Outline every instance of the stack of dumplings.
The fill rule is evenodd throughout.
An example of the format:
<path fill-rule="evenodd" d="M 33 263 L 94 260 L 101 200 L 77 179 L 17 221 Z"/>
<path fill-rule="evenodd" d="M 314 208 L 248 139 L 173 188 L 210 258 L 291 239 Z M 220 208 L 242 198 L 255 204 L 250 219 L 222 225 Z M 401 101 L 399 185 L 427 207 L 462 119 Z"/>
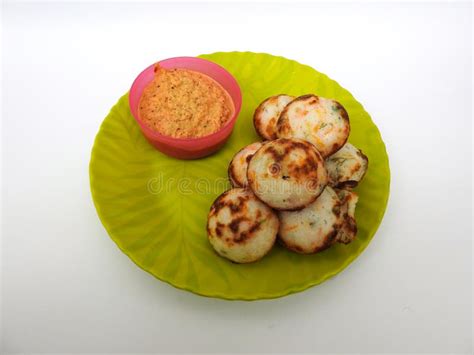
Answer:
<path fill-rule="evenodd" d="M 288 249 L 294 252 L 304 254 L 318 253 L 337 243 L 349 244 L 356 237 L 357 231 L 355 212 L 358 196 L 351 190 L 363 179 L 368 167 L 368 158 L 357 148 L 347 142 L 350 131 L 349 117 L 343 106 L 336 101 L 310 94 L 297 97 L 279 95 L 268 98 L 257 107 L 253 119 L 255 129 L 264 141 L 250 144 L 236 153 L 229 165 L 228 176 L 233 188 L 225 192 L 214 201 L 208 216 L 207 230 L 210 243 L 219 255 L 237 263 L 247 263 L 259 260 L 269 252 L 277 239 Z"/>

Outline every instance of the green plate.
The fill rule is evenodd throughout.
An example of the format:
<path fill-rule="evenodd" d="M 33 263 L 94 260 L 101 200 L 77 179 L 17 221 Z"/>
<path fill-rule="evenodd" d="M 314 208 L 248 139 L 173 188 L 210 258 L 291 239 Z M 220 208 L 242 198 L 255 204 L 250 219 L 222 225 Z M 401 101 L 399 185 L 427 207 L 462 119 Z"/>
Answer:
<path fill-rule="evenodd" d="M 171 285 L 205 296 L 233 299 L 252 300 L 278 297 L 300 291 L 320 283 L 341 271 L 361 253 L 373 237 L 383 217 L 389 195 L 390 175 L 387 153 L 379 132 L 369 115 L 348 91 L 322 73 L 292 60 L 266 54 L 243 52 L 220 53 L 200 56 L 219 64 L 235 76 L 241 87 L 243 95 L 243 106 L 234 130 L 227 144 L 217 153 L 201 160 L 183 161 L 165 156 L 147 143 L 130 112 L 127 95 L 120 98 L 103 122 L 95 140 L 90 163 L 90 184 L 93 198 L 99 217 L 111 238 L 138 266 Z M 226 179 L 228 162 L 240 148 L 258 139 L 252 123 L 253 110 L 267 96 L 284 93 L 296 96 L 311 93 L 338 100 L 348 111 L 351 123 L 350 142 L 362 149 L 369 159 L 369 170 L 357 190 L 360 197 L 356 212 L 358 227 L 358 238 L 349 245 L 336 245 L 324 252 L 313 255 L 299 255 L 288 251 L 278 245 L 259 262 L 244 265 L 234 264 L 216 255 L 207 240 L 206 225 L 208 211 L 215 198 L 229 187 Z"/>

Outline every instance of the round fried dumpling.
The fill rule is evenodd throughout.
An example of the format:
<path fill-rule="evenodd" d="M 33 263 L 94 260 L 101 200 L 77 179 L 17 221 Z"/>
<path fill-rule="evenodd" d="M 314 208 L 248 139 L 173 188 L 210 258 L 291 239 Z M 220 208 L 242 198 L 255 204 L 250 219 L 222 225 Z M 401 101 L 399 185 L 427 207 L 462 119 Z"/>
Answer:
<path fill-rule="evenodd" d="M 249 189 L 239 188 L 235 188 L 225 192 L 216 199 L 211 207 L 208 218 L 207 228 L 209 241 L 218 254 L 228 259 L 237 263 L 247 263 L 255 261 L 261 258 L 270 251 L 275 242 L 279 226 L 279 222 L 277 217 L 273 210 L 260 201 Z"/>
<path fill-rule="evenodd" d="M 327 184 L 327 174 L 322 157 L 312 144 L 306 141 L 297 139 L 278 139 L 266 143 L 254 154 L 249 163 L 247 172 L 248 184 L 257 197 L 274 209 L 283 210 L 294 210 L 301 209 L 315 200 Z"/>
<path fill-rule="evenodd" d="M 305 139 L 313 144 L 324 158 L 338 151 L 346 142 L 350 132 L 350 126 L 348 114 L 341 104 L 334 100 L 316 96 L 317 95 L 305 95 L 297 98 L 288 104 L 282 112 L 277 123 L 277 133 L 278 137 L 289 138 L 296 138 Z"/>
<path fill-rule="evenodd" d="M 335 241 L 339 230 L 342 224 L 341 213 L 341 203 L 336 193 L 331 187 L 327 186 L 319 197 L 312 203 L 302 210 L 296 211 L 283 211 L 279 212 L 280 225 L 279 234 L 279 238 L 283 245 L 289 249 L 298 253 L 307 254 L 319 252 L 324 250 L 331 246 Z"/>
<path fill-rule="evenodd" d="M 254 114 L 253 120 L 255 128 L 258 134 L 263 138 L 267 140 L 273 140 L 277 138 L 276 129 L 276 125 L 281 112 L 285 108 L 288 103 L 295 98 L 292 96 L 282 94 L 270 97 L 263 101 L 257 108 Z"/>
<path fill-rule="evenodd" d="M 335 153 L 326 159 L 324 164 L 328 172 L 330 185 L 342 189 L 356 187 L 359 182 L 364 176 L 369 164 L 369 159 L 358 149 L 348 142 L 344 146 Z"/>
<path fill-rule="evenodd" d="M 340 190 L 336 190 L 339 198 L 341 202 L 341 216 L 343 220 L 343 223 L 340 229 L 336 238 L 337 241 L 344 244 L 347 244 L 351 242 L 355 239 L 357 232 L 357 227 L 355 217 L 355 211 L 356 205 L 358 201 L 358 195 L 352 191 Z"/>
<path fill-rule="evenodd" d="M 228 173 L 229 179 L 233 187 L 247 187 L 247 171 L 248 163 L 255 152 L 262 146 L 262 142 L 255 142 L 243 148 L 238 152 L 236 153 L 231 162 L 228 169 Z"/>

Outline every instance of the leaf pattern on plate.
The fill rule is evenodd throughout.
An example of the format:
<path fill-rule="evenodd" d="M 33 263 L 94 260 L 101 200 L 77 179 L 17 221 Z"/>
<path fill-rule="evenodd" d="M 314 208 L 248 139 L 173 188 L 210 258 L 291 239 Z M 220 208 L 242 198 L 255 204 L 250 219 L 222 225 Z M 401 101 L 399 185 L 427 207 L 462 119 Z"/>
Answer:
<path fill-rule="evenodd" d="M 127 94 L 120 98 L 103 122 L 95 140 L 90 163 L 90 183 L 93 199 L 99 216 L 110 237 L 138 266 L 176 287 L 210 297 L 250 300 L 279 297 L 316 285 L 341 271 L 362 252 L 374 235 L 383 217 L 389 195 L 390 177 L 388 158 L 380 133 L 368 114 L 349 92 L 332 80 L 308 66 L 280 57 L 261 53 L 241 52 L 221 52 L 200 56 L 224 67 L 235 76 L 241 87 L 243 95 L 243 106 L 232 135 L 227 143 L 218 153 L 200 160 L 184 161 L 165 156 L 148 144 L 130 113 Z M 359 233 L 356 240 L 348 245 L 337 245 L 324 252 L 314 255 L 299 255 L 288 251 L 278 245 L 261 261 L 245 265 L 234 264 L 216 255 L 207 240 L 206 225 L 208 211 L 215 198 L 230 186 L 227 181 L 227 166 L 234 154 L 245 145 L 258 140 L 252 121 L 253 113 L 258 104 L 266 98 L 281 93 L 298 96 L 309 92 L 338 100 L 348 111 L 351 122 L 351 134 L 349 140 L 369 157 L 369 169 L 364 179 L 356 191 L 360 197 L 356 212 Z M 206 189 L 205 181 L 214 182 L 216 186 Z"/>

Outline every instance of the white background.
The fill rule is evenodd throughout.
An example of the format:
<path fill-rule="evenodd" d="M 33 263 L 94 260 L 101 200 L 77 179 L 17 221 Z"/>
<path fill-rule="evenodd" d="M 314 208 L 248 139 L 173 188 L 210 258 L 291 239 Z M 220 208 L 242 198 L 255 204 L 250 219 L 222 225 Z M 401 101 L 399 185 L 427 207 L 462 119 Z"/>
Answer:
<path fill-rule="evenodd" d="M 472 239 L 471 14 L 469 3 L 406 4 L 395 3 L 279 4 L 98 4 L 15 4 L 9 1 L 3 7 L 2 82 L 2 179 L 2 352 L 305 352 L 470 352 L 472 348 Z M 89 190 L 88 165 L 93 141 L 103 117 L 145 66 L 161 58 L 230 50 L 245 50 L 282 55 L 310 65 L 337 80 L 362 102 L 380 129 L 388 149 L 392 174 L 391 196 L 384 220 L 370 246 L 352 265 L 334 279 L 299 294 L 271 301 L 232 302 L 206 298 L 172 288 L 137 268 L 110 240 L 95 213 Z"/>

